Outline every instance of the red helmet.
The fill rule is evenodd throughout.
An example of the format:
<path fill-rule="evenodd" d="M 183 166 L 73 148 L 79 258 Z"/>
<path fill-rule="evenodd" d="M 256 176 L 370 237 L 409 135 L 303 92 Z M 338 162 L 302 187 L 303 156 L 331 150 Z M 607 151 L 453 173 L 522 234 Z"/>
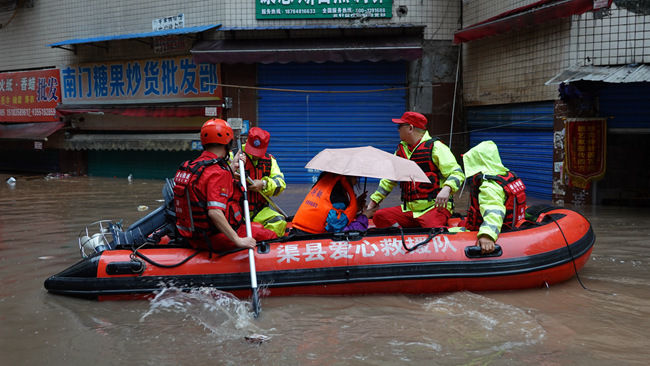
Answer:
<path fill-rule="evenodd" d="M 213 144 L 221 144 L 226 145 L 230 143 L 233 139 L 233 131 L 229 124 L 224 120 L 214 118 L 216 119 L 211 119 L 205 122 L 202 127 L 200 133 L 200 137 L 202 145 Z"/>

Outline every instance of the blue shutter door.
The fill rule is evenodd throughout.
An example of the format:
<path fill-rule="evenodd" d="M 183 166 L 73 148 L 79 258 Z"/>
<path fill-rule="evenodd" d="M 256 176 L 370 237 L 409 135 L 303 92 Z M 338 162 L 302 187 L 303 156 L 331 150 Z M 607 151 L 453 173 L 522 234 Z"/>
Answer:
<path fill-rule="evenodd" d="M 650 129 L 650 121 L 647 116 L 650 116 L 650 87 L 645 83 L 628 83 L 626 84 L 606 84 L 600 92 L 599 101 L 600 115 L 607 117 L 616 117 L 607 120 L 608 129 L 624 129 L 635 128 Z"/>
<path fill-rule="evenodd" d="M 280 89 L 325 91 L 329 93 L 314 93 L 262 90 L 258 92 L 258 110 L 259 126 L 272 133 L 268 151 L 276 157 L 288 183 L 312 183 L 317 176 L 318 172 L 309 172 L 303 166 L 324 148 L 343 148 L 369 145 L 393 153 L 400 138 L 391 119 L 400 117 L 406 107 L 406 94 L 407 66 L 405 62 L 361 62 L 357 63 L 299 63 L 258 65 L 258 85 L 265 88 Z M 347 91 L 390 89 L 399 88 L 398 90 L 387 90 L 379 92 L 341 93 Z"/>
<path fill-rule="evenodd" d="M 502 161 L 505 166 L 516 173 L 524 182 L 529 196 L 548 200 L 552 200 L 553 168 L 553 129 L 554 109 L 553 102 L 540 102 L 518 104 L 478 107 L 468 109 L 468 125 L 470 132 L 470 148 L 485 140 L 492 140 L 497 144 Z"/>

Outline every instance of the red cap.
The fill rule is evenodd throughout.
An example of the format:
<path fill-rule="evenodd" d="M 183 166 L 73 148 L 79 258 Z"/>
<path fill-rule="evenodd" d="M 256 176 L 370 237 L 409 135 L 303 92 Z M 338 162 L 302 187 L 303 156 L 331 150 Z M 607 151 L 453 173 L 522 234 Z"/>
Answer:
<path fill-rule="evenodd" d="M 409 111 L 404 113 L 400 119 L 392 119 L 392 122 L 399 124 L 403 124 L 406 123 L 418 128 L 422 129 L 426 129 L 427 124 L 427 120 L 425 116 L 419 113 Z"/>
<path fill-rule="evenodd" d="M 265 156 L 268 145 L 270 138 L 270 133 L 258 127 L 252 127 L 249 131 L 247 140 L 245 148 L 245 152 L 251 155 L 261 158 Z"/>

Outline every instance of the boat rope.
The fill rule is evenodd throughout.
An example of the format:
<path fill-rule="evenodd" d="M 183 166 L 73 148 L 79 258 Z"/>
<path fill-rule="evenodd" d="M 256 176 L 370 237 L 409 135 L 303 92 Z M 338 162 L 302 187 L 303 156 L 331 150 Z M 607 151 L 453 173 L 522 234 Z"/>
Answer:
<path fill-rule="evenodd" d="M 133 253 L 130 256 L 132 261 L 137 261 L 136 257 L 140 257 L 145 261 L 155 266 L 163 268 L 174 268 L 180 266 L 188 261 L 194 257 L 202 251 L 197 250 L 192 254 L 186 258 L 179 262 L 174 264 L 170 264 L 170 265 L 158 263 L 137 251 L 147 244 L 144 244 L 139 247 L 132 249 Z"/>
<path fill-rule="evenodd" d="M 561 227 L 555 218 L 551 215 L 547 215 L 547 217 L 551 218 L 551 220 L 555 223 L 563 237 L 570 256 L 572 264 L 573 264 L 574 272 L 579 283 L 585 290 L 589 290 L 583 283 L 580 278 L 578 272 L 577 267 L 575 263 L 575 258 L 572 252 L 567 239 Z"/>
<path fill-rule="evenodd" d="M 436 236 L 444 232 L 446 228 L 431 228 L 427 238 L 423 241 L 417 244 L 410 248 L 407 247 L 405 243 L 405 238 L 403 229 L 401 226 L 399 227 L 402 240 L 402 245 L 405 251 L 407 252 L 411 252 L 422 246 L 427 244 L 429 242 Z"/>

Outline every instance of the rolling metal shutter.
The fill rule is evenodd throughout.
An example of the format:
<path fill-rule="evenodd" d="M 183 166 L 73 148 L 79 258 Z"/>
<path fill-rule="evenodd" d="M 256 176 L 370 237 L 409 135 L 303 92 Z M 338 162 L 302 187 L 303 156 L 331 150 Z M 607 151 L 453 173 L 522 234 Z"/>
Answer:
<path fill-rule="evenodd" d="M 470 148 L 485 140 L 492 140 L 497 144 L 503 164 L 509 169 L 513 171 L 523 180 L 526 187 L 527 195 L 546 200 L 551 200 L 552 196 L 553 170 L 553 134 L 554 102 L 541 102 L 468 108 L 468 124 L 470 131 Z"/>
<path fill-rule="evenodd" d="M 650 85 L 647 83 L 626 83 L 622 84 L 606 84 L 600 91 L 599 100 L 600 116 L 615 117 L 607 120 L 608 129 L 615 129 L 619 132 L 625 132 L 625 129 L 642 129 L 650 131 L 650 121 L 648 117 L 650 114 Z M 640 132 L 637 130 L 628 133 Z"/>
<path fill-rule="evenodd" d="M 123 150 L 88 150 L 88 175 L 92 176 L 125 178 L 131 173 L 135 179 L 158 179 L 173 178 L 178 168 L 183 161 L 197 158 L 201 152 L 193 151 L 145 151 Z"/>
<path fill-rule="evenodd" d="M 265 88 L 328 91 L 327 93 L 314 93 L 262 90 L 258 92 L 258 110 L 259 126 L 271 132 L 271 139 L 268 151 L 276 157 L 288 183 L 313 183 L 319 172 L 309 172 L 304 167 L 308 161 L 325 148 L 343 148 L 369 145 L 393 153 L 400 139 L 395 126 L 390 120 L 401 116 L 406 107 L 407 64 L 403 62 L 360 62 L 356 63 L 322 63 L 260 64 L 258 70 L 258 85 Z M 376 90 L 398 88 L 379 92 L 339 93 L 345 91 Z"/>

